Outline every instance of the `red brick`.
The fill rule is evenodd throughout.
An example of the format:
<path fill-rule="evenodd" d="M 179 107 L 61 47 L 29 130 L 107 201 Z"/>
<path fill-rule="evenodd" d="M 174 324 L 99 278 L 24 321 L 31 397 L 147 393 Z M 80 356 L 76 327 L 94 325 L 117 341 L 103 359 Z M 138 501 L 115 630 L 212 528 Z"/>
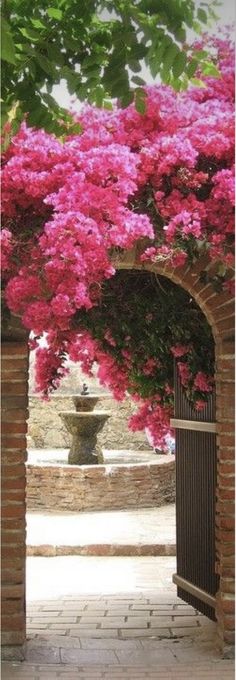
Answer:
<path fill-rule="evenodd" d="M 8 493 L 6 492 L 13 493 L 11 492 L 16 491 L 18 492 L 24 490 L 26 485 L 26 476 L 22 475 L 18 477 L 14 472 L 14 466 L 11 466 L 12 472 L 12 476 L 5 476 L 5 478 L 2 474 L 1 485 L 2 493 Z"/>
<path fill-rule="evenodd" d="M 217 525 L 223 529 L 226 529 L 233 530 L 235 525 L 235 522 L 234 517 L 229 518 L 227 517 L 221 517 L 216 520 L 216 522 L 219 524 Z"/>
<path fill-rule="evenodd" d="M 234 316 L 232 316 L 230 317 L 217 322 L 217 329 L 219 333 L 220 331 L 222 336 L 224 331 L 230 332 L 228 331 L 230 331 L 234 332 L 235 324 Z"/>
<path fill-rule="evenodd" d="M 5 585 L 3 582 L 1 592 L 3 601 L 4 600 L 22 598 L 24 597 L 25 589 L 23 584 L 13 585 Z"/>
<path fill-rule="evenodd" d="M 23 463 L 16 464 L 14 465 L 6 463 L 1 466 L 2 472 L 2 478 L 6 479 L 9 478 L 14 478 L 25 477 L 26 469 L 24 463 L 22 462 Z M 9 454 L 9 458 L 11 461 L 11 454 Z"/>
<path fill-rule="evenodd" d="M 21 357 L 16 359 L 16 357 L 9 357 L 3 356 L 2 359 L 1 363 L 1 367 L 3 372 L 13 371 L 17 371 L 21 370 L 22 372 L 23 370 L 26 375 L 28 372 L 28 356 L 27 358 L 23 358 Z"/>
<path fill-rule="evenodd" d="M 28 396 L 27 394 L 24 396 L 18 396 L 12 395 L 10 396 L 4 395 L 2 402 L 4 409 L 13 410 L 11 409 L 26 408 L 28 407 Z"/>
<path fill-rule="evenodd" d="M 3 422 L 2 425 L 2 433 L 5 434 L 22 434 L 22 433 L 26 434 L 28 429 L 27 424 L 26 422 Z"/>
<path fill-rule="evenodd" d="M 6 631 L 12 631 L 16 630 L 17 631 L 22 629 L 25 625 L 25 619 L 23 611 L 22 613 L 12 614 L 7 615 L 7 614 L 2 615 L 1 620 L 2 629 Z"/>
<path fill-rule="evenodd" d="M 224 549 L 225 545 L 224 544 L 230 543 L 232 546 L 234 539 L 234 533 L 231 529 L 227 530 L 225 530 L 217 526 L 216 527 L 216 535 L 217 541 L 222 541 L 221 554 L 224 554 Z"/>
<path fill-rule="evenodd" d="M 235 418 L 231 419 L 228 418 L 227 421 L 217 422 L 217 430 L 218 434 L 223 435 L 234 435 L 235 433 L 234 424 L 235 426 L 234 419 Z"/>
<path fill-rule="evenodd" d="M 218 482 L 220 487 L 234 488 L 235 479 L 234 475 L 224 475 L 220 474 L 218 477 Z"/>
<path fill-rule="evenodd" d="M 2 443 L 2 447 L 6 449 L 20 449 L 18 448 L 26 449 L 27 447 L 27 441 L 25 436 L 14 434 L 16 435 L 2 435 L 1 439 Z"/>
<path fill-rule="evenodd" d="M 220 449 L 218 452 L 218 456 L 217 456 L 219 461 L 228 461 L 230 462 L 235 459 L 235 451 L 234 446 L 232 449 L 226 448 L 228 449 Z"/>
<path fill-rule="evenodd" d="M 225 629 L 228 630 L 235 630 L 235 620 L 234 616 L 222 616 L 222 621 Z"/>
<path fill-rule="evenodd" d="M 218 498 L 225 499 L 234 499 L 235 493 L 233 489 L 224 488 L 220 487 L 217 492 Z"/>
<path fill-rule="evenodd" d="M 10 600 L 9 599 L 4 601 L 4 607 L 3 614 L 6 613 L 10 615 L 10 614 L 14 614 L 21 613 L 22 609 L 22 599 Z"/>
<path fill-rule="evenodd" d="M 224 570 L 224 574 L 222 571 L 222 576 L 226 577 L 233 575 L 233 574 L 226 573 L 226 569 L 230 570 L 231 569 L 232 569 L 234 574 L 235 564 L 235 557 L 233 553 L 233 547 L 234 543 L 232 539 L 231 543 L 232 547 L 232 554 L 229 556 L 225 556 L 222 554 L 220 559 L 221 561 L 221 566 L 222 566 Z"/>
<path fill-rule="evenodd" d="M 222 545 L 221 541 L 216 540 L 216 551 L 219 558 L 220 560 L 220 554 L 222 557 L 222 554 L 227 557 L 228 556 L 232 556 L 234 553 L 234 546 L 231 542 L 225 543 Z"/>
<path fill-rule="evenodd" d="M 230 593 L 234 594 L 235 592 L 235 582 L 233 578 L 232 579 L 228 578 L 229 579 L 223 578 L 222 577 L 220 584 L 220 588 L 222 593 Z"/>
<path fill-rule="evenodd" d="M 3 531 L 6 530 L 17 531 L 22 529 L 25 525 L 25 518 L 23 519 L 15 519 L 11 518 L 9 519 L 5 519 L 3 518 L 1 523 L 1 527 Z"/>
<path fill-rule="evenodd" d="M 16 532 L 8 531 L 2 531 L 1 534 L 2 545 L 16 545 L 20 544 L 21 545 L 25 542 L 26 534 L 26 530 L 21 529 L 23 530 L 15 531 Z"/>
<path fill-rule="evenodd" d="M 4 391 L 4 386 L 8 381 L 12 383 L 12 384 L 16 386 L 19 382 L 20 383 L 25 386 L 26 382 L 28 385 L 28 375 L 26 372 L 18 370 L 13 371 L 7 370 L 3 371 L 2 372 L 2 379 L 3 389 Z"/>
<path fill-rule="evenodd" d="M 234 396 L 235 392 L 235 387 L 234 382 L 230 382 L 224 383 L 221 382 L 221 383 L 217 385 L 216 391 L 217 395 L 222 396 L 226 396 L 230 395 L 231 397 L 231 401 L 233 401 L 232 397 Z"/>
<path fill-rule="evenodd" d="M 227 599 L 223 598 L 225 599 L 221 599 L 221 605 L 222 611 L 226 614 L 234 614 L 235 610 L 235 603 L 234 599 Z"/>
<path fill-rule="evenodd" d="M 2 466 L 6 467 L 7 465 L 8 470 L 14 465 L 23 463 L 26 461 L 27 455 L 26 449 L 19 449 L 21 450 L 6 451 L 2 451 L 2 456 L 1 454 L 2 462 Z"/>
<path fill-rule="evenodd" d="M 14 356 L 15 360 L 18 357 L 22 358 L 22 356 L 27 357 L 29 352 L 28 348 L 28 344 L 25 342 L 18 342 L 11 341 L 7 342 L 2 342 L 1 350 L 3 358 L 4 357 L 5 358 L 9 357 L 10 360 Z"/>
<path fill-rule="evenodd" d="M 219 373 L 219 378 L 218 383 L 221 384 L 221 382 L 232 384 L 230 383 L 234 383 L 234 367 L 227 370 L 228 369 L 218 369 Z"/>
<path fill-rule="evenodd" d="M 220 514 L 224 514 L 228 516 L 233 515 L 234 515 L 235 509 L 235 504 L 233 500 L 223 501 L 217 500 L 216 505 L 216 512 Z"/>
<path fill-rule="evenodd" d="M 1 410 L 2 422 L 23 422 L 28 419 L 29 415 L 29 411 L 26 409 L 14 409 L 14 408 L 10 410 L 3 407 L 2 408 Z"/>
<path fill-rule="evenodd" d="M 212 293 L 212 288 L 211 284 L 210 284 L 206 286 L 203 291 L 199 297 L 202 303 L 203 302 L 208 300 L 211 298 L 213 298 L 213 304 L 216 296 Z M 202 308 L 202 305 L 201 306 Z"/>
<path fill-rule="evenodd" d="M 24 515 L 25 509 L 22 503 L 18 504 L 3 506 L 2 509 L 2 517 L 23 517 Z"/>
<path fill-rule="evenodd" d="M 7 565 L 2 565 L 2 572 L 1 577 L 2 583 L 8 584 L 8 589 L 9 587 L 12 592 L 12 588 L 15 588 L 15 584 L 21 582 L 23 583 L 24 579 L 25 570 L 22 566 L 22 557 L 20 560 L 14 559 L 13 568 L 8 567 L 7 569 Z M 3 591 L 2 593 L 2 598 L 4 598 Z M 15 568 L 14 570 L 14 566 L 15 564 Z"/>
<path fill-rule="evenodd" d="M 229 346 L 225 347 L 225 343 L 223 343 L 223 347 L 217 347 L 216 354 L 217 366 L 218 366 L 222 369 L 228 368 L 230 366 L 228 365 L 233 365 L 235 361 L 234 346 L 232 346 L 232 352 L 228 352 L 228 347 Z"/>
<path fill-rule="evenodd" d="M 11 631 L 13 632 L 6 631 L 2 631 L 1 634 L 1 642 L 2 646 L 11 646 L 15 645 L 20 646 L 18 645 L 23 645 L 25 641 L 25 625 L 23 631 Z"/>
<path fill-rule="evenodd" d="M 227 474 L 234 473 L 235 471 L 235 464 L 230 462 L 226 463 L 221 464 L 220 469 L 220 473 L 223 474 Z"/>
<path fill-rule="evenodd" d="M 234 631 L 230 631 L 224 630 L 223 634 L 224 640 L 224 641 L 226 644 L 235 645 L 235 635 Z M 223 648 L 223 655 L 224 653 L 224 646 Z"/>
<path fill-rule="evenodd" d="M 17 500 L 17 502 L 22 501 L 24 502 L 25 498 L 25 486 L 23 489 L 5 490 L 3 489 L 1 493 L 3 503 L 5 501 L 12 501 Z"/>
<path fill-rule="evenodd" d="M 235 308 L 234 302 L 232 301 L 228 301 L 230 302 L 226 305 L 222 305 L 217 307 L 215 307 L 214 314 L 214 320 L 218 321 L 219 320 L 234 316 Z"/>
<path fill-rule="evenodd" d="M 11 545 L 7 546 L 6 547 L 3 543 L 2 548 L 2 560 L 10 558 L 11 559 L 15 558 L 16 557 L 20 557 L 24 558 L 25 556 L 25 547 L 24 543 L 22 547 L 22 545 L 12 546 Z"/>
<path fill-rule="evenodd" d="M 28 386 L 27 385 L 27 380 L 23 380 L 19 383 L 15 383 L 11 382 L 11 383 L 6 382 L 2 382 L 2 395 L 14 395 L 12 396 L 19 395 L 26 395 L 27 393 Z"/>

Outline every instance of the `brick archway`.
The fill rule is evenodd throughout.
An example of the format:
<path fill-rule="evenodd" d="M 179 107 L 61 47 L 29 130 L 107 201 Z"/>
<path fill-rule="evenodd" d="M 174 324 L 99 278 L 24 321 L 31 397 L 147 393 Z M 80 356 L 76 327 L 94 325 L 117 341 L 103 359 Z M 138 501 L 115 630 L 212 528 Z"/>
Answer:
<path fill-rule="evenodd" d="M 138 260 L 139 247 L 134 250 L 114 257 L 114 265 L 120 269 L 143 269 L 163 275 L 182 287 L 193 296 L 210 324 L 215 342 L 216 362 L 217 428 L 218 462 L 216 510 L 216 549 L 217 557 L 216 570 L 220 577 L 220 585 L 217 597 L 217 628 L 220 645 L 225 657 L 230 655 L 234 639 L 234 440 L 234 344 L 233 340 L 234 328 L 234 302 L 228 292 L 215 293 L 211 285 L 205 285 L 199 282 L 199 273 L 207 263 L 200 260 L 194 267 L 172 269 L 166 265 L 152 264 L 141 266 Z M 25 560 L 26 556 L 25 541 L 25 473 L 28 389 L 28 356 L 27 337 L 17 320 L 13 320 L 3 332 L 2 353 L 2 481 L 3 488 L 2 497 L 2 632 L 3 657 L 17 659 L 24 658 L 25 626 Z"/>

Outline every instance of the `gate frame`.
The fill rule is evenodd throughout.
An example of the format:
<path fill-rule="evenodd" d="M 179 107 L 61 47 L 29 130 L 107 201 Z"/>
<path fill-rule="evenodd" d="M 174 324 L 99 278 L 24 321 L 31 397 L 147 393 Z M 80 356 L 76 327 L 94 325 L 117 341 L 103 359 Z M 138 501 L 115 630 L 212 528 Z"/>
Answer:
<path fill-rule="evenodd" d="M 215 343 L 216 367 L 217 474 L 216 531 L 216 572 L 220 578 L 216 609 L 218 645 L 224 658 L 229 658 L 233 655 L 234 635 L 234 459 L 234 418 L 235 414 L 233 405 L 234 389 L 234 299 L 226 290 L 216 294 L 210 284 L 205 285 L 199 281 L 199 272 L 207 266 L 207 259 L 201 259 L 193 266 L 178 267 L 174 269 L 166 264 L 152 263 L 141 265 L 139 257 L 143 244 L 139 243 L 135 248 L 122 254 L 114 254 L 113 263 L 116 269 L 132 269 L 149 271 L 164 276 L 183 288 L 192 296 L 204 314 L 211 328 Z M 2 354 L 2 418 L 3 422 L 2 437 L 2 481 L 3 485 L 2 506 L 2 575 L 3 579 L 2 594 L 2 658 L 15 659 L 24 659 L 24 651 L 26 619 L 25 612 L 25 565 L 26 555 L 25 532 L 25 513 L 26 509 L 25 494 L 26 475 L 25 466 L 27 444 L 26 439 L 28 411 L 28 350 L 26 334 L 18 320 L 14 317 L 3 331 Z"/>

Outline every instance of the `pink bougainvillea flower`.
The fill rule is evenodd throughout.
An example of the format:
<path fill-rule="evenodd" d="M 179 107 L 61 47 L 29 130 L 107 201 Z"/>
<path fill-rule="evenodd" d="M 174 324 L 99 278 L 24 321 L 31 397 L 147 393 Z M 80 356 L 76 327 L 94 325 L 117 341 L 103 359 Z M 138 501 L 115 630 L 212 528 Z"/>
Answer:
<path fill-rule="evenodd" d="M 211 392 L 212 390 L 212 378 L 211 378 L 203 373 L 204 372 L 199 371 L 196 375 L 194 381 L 194 388 L 203 392 Z"/>
<path fill-rule="evenodd" d="M 172 353 L 175 358 L 180 357 L 185 355 L 189 352 L 190 348 L 190 346 L 189 345 L 183 346 L 185 345 L 177 345 L 170 348 Z"/>
<path fill-rule="evenodd" d="M 84 371 L 90 374 L 97 361 L 99 379 L 121 400 L 129 389 L 138 400 L 137 391 L 129 375 L 132 364 L 129 341 L 125 339 L 119 363 L 115 358 L 116 341 L 110 328 L 106 329 L 107 350 L 114 350 L 114 356 L 109 355 L 89 333 L 78 329 L 78 315 L 99 306 L 103 284 L 115 275 L 116 252 L 130 249 L 143 239 L 145 245 L 139 261 L 148 263 L 160 261 L 174 268 L 191 264 L 203 253 L 207 253 L 228 292 L 232 293 L 231 269 L 233 265 L 234 200 L 234 51 L 229 39 L 204 36 L 195 43 L 201 50 L 206 40 L 219 69 L 220 78 L 204 77 L 205 88 L 191 86 L 184 92 L 177 93 L 165 85 L 146 87 L 146 112 L 141 116 L 132 104 L 125 109 L 115 108 L 111 111 L 85 105 L 76 117 L 82 128 L 81 134 L 68 136 L 62 141 L 42 130 L 31 129 L 24 123 L 12 138 L 3 158 L 2 185 L 2 263 L 5 302 L 10 311 L 21 316 L 24 325 L 37 336 L 47 333 L 48 347 L 36 349 L 36 378 L 38 390 L 44 393 L 57 387 L 65 371 L 64 356 L 80 362 Z M 131 418 L 130 427 L 146 429 L 156 446 L 163 444 L 168 431 L 171 408 L 163 400 L 172 395 L 164 389 L 154 395 L 152 385 L 152 397 L 139 403 L 138 412 Z M 207 395 L 212 389 L 212 378 L 199 369 L 192 370 L 188 346 L 180 343 L 172 346 L 172 355 L 185 360 L 177 362 L 181 383 L 200 406 L 199 392 Z M 154 380 L 158 367 L 158 357 L 142 355 L 143 376 Z M 3 132 L 10 138 L 11 131 L 8 123 Z M 127 327 L 126 337 L 131 338 Z"/>

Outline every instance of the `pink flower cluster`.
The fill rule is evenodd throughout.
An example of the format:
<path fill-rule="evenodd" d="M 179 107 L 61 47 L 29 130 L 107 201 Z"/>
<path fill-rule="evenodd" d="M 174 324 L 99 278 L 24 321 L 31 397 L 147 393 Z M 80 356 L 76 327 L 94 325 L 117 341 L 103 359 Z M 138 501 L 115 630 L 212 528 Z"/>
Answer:
<path fill-rule="evenodd" d="M 174 267 L 183 266 L 194 250 L 194 256 L 207 250 L 211 259 L 231 268 L 233 263 L 232 247 L 234 186 L 233 182 L 234 132 L 233 85 L 233 48 L 228 40 L 210 39 L 209 44 L 216 56 L 221 74 L 220 78 L 205 78 L 205 88 L 190 87 L 185 93 L 177 94 L 165 85 L 146 88 L 147 107 L 144 115 L 140 115 L 132 104 L 125 110 L 104 111 L 88 105 L 78 117 L 83 129 L 82 134 L 69 136 L 63 142 L 42 130 L 29 129 L 24 123 L 5 153 L 2 177 L 2 264 L 6 283 L 5 298 L 10 311 L 21 315 L 24 325 L 37 336 L 48 333 L 48 347 L 38 350 L 37 377 L 38 388 L 45 393 L 51 386 L 55 387 L 64 371 L 63 364 L 66 354 L 81 362 L 84 369 L 89 372 L 95 359 L 99 364 L 99 378 L 120 400 L 129 387 L 125 365 L 129 366 L 130 356 L 124 356 L 124 367 L 118 367 L 114 359 L 102 353 L 89 335 L 79 334 L 76 330 L 76 314 L 82 309 L 88 310 L 98 304 L 103 281 L 115 275 L 111 254 L 115 248 L 129 249 L 143 237 L 150 239 L 150 246 L 140 259 L 164 258 Z M 154 400 L 143 404 L 138 416 L 131 421 L 132 428 L 141 423 L 152 431 L 155 442 L 162 441 L 169 416 Z M 178 363 L 182 384 L 187 385 L 192 376 L 186 360 Z M 200 372 L 195 378 L 195 388 L 206 392 L 211 388 L 208 379 Z M 149 204 L 144 208 L 142 198 L 147 187 L 158 219 L 150 215 Z M 153 359 L 148 359 L 144 368 L 145 375 L 151 375 L 154 368 Z M 113 339 L 108 330 L 106 340 L 112 346 Z M 181 358 L 180 349 L 175 348 L 176 356 Z"/>
<path fill-rule="evenodd" d="M 129 426 L 132 431 L 146 430 L 149 439 L 154 447 L 159 448 L 164 452 L 168 452 L 168 447 L 166 443 L 166 436 L 169 435 L 171 431 L 170 426 L 170 418 L 173 414 L 173 409 L 170 407 L 166 407 L 158 403 L 159 401 L 159 396 L 157 395 L 151 399 L 139 400 L 142 402 L 135 414 L 130 417 L 129 422 Z"/>
<path fill-rule="evenodd" d="M 11 232 L 7 229 L 2 229 L 0 236 L 1 258 L 1 268 L 3 273 L 10 269 L 11 265 L 11 256 L 13 249 L 12 236 Z"/>
<path fill-rule="evenodd" d="M 187 389 L 189 397 L 195 402 L 195 406 L 198 411 L 205 407 L 205 400 L 197 398 L 197 393 L 200 392 L 206 395 L 212 392 L 214 380 L 212 376 L 206 375 L 203 371 L 199 371 L 194 374 L 191 366 L 193 355 L 193 347 L 190 345 L 176 345 L 171 347 L 171 351 L 177 362 L 177 368 L 183 387 Z M 184 357 L 184 360 L 180 361 L 179 359 Z"/>

